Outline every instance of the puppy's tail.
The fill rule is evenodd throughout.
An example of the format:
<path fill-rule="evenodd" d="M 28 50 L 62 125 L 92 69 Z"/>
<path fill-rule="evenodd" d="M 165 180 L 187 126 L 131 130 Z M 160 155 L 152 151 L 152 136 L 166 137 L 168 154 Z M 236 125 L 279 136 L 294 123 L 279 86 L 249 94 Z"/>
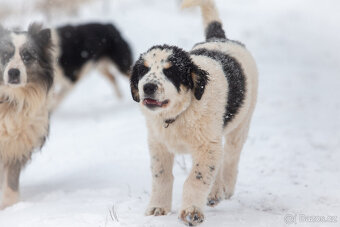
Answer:
<path fill-rule="evenodd" d="M 215 5 L 214 0 L 183 0 L 182 4 L 182 8 L 186 8 L 194 6 L 200 6 L 202 14 L 205 31 L 206 40 L 211 39 L 226 39 L 226 36 L 224 31 L 222 27 L 222 23 L 219 17 L 219 15 Z"/>

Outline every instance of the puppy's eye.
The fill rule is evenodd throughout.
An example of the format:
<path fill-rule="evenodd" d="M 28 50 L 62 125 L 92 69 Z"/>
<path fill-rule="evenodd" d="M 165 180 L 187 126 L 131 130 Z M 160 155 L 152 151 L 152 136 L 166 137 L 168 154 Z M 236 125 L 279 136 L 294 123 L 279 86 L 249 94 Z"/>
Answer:
<path fill-rule="evenodd" d="M 22 53 L 22 58 L 25 64 L 26 63 L 27 63 L 31 61 L 32 59 L 33 61 L 33 57 L 32 54 L 27 51 L 26 51 Z"/>

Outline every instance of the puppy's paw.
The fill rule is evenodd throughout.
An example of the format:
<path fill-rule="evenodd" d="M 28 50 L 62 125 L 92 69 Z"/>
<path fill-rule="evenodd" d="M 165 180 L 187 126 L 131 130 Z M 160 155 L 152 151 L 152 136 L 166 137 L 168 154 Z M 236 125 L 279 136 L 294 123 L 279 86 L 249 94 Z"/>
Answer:
<path fill-rule="evenodd" d="M 179 217 L 184 223 L 185 224 L 189 226 L 195 226 L 203 222 L 204 220 L 204 216 L 202 212 L 199 208 L 193 206 L 186 209 L 182 210 Z"/>
<path fill-rule="evenodd" d="M 213 187 L 213 189 L 210 193 L 208 197 L 207 204 L 208 206 L 213 207 L 217 206 L 221 201 L 224 197 L 224 192 L 223 187 L 219 187 L 215 189 Z"/>
<path fill-rule="evenodd" d="M 5 192 L 3 196 L 2 200 L 0 204 L 0 210 L 2 210 L 8 207 L 13 205 L 19 201 L 19 193 L 17 192 L 11 192 L 11 190 L 9 194 L 9 192 Z"/>
<path fill-rule="evenodd" d="M 226 187 L 224 189 L 224 198 L 227 200 L 231 198 L 233 196 L 234 192 L 234 188 L 230 188 Z"/>
<path fill-rule="evenodd" d="M 207 206 L 214 207 L 218 205 L 220 203 L 221 199 L 222 198 L 213 197 L 209 197 L 207 202 Z"/>
<path fill-rule="evenodd" d="M 166 210 L 166 209 L 158 207 L 151 207 L 147 208 L 147 209 L 145 213 L 145 215 L 149 216 L 153 215 L 154 216 L 159 216 L 166 215 L 169 211 Z"/>
<path fill-rule="evenodd" d="M 15 201 L 5 201 L 1 202 L 0 206 L 0 210 L 3 210 L 8 207 L 13 205 L 18 202 L 17 200 Z"/>

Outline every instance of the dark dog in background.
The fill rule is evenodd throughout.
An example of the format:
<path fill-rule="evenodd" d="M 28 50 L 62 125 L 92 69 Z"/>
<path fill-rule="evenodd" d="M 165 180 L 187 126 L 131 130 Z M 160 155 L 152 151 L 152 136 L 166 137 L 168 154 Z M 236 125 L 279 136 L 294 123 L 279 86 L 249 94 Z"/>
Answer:
<path fill-rule="evenodd" d="M 129 45 L 123 38 L 118 30 L 111 24 L 89 23 L 91 24 L 86 24 L 74 26 L 69 25 L 56 28 L 52 34 L 53 41 L 56 47 L 55 59 L 57 59 L 56 66 L 56 81 L 55 96 L 53 101 L 51 104 L 51 109 L 55 109 L 78 80 L 89 70 L 95 68 L 97 69 L 111 82 L 115 89 L 117 96 L 121 98 L 121 93 L 111 69 L 117 69 L 119 73 L 127 76 L 132 62 L 132 53 Z"/>
<path fill-rule="evenodd" d="M 2 186 L 2 196 L 0 204 L 0 210 L 15 203 L 19 200 L 19 178 L 22 167 L 26 164 L 34 150 L 42 147 L 48 134 L 49 122 L 48 102 L 49 92 L 53 82 L 53 69 L 51 33 L 50 29 L 43 29 L 39 24 L 34 24 L 29 27 L 28 32 L 13 32 L 0 27 L 0 182 Z"/>

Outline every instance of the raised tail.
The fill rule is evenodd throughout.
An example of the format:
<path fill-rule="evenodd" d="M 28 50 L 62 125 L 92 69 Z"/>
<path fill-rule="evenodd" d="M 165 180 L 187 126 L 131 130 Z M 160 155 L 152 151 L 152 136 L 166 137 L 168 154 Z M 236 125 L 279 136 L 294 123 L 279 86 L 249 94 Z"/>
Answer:
<path fill-rule="evenodd" d="M 213 39 L 226 39 L 226 36 L 224 31 L 222 27 L 222 23 L 219 17 L 219 15 L 215 5 L 214 0 L 183 0 L 182 4 L 182 8 L 186 8 L 194 6 L 200 6 L 202 14 L 205 31 L 206 40 Z"/>

